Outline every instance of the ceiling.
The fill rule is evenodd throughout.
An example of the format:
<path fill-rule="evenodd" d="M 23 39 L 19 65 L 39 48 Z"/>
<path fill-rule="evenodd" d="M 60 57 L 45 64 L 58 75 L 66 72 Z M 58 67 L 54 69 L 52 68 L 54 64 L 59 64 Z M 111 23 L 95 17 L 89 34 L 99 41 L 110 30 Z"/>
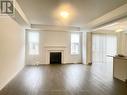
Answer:
<path fill-rule="evenodd" d="M 127 31 L 127 18 L 126 18 L 119 20 L 106 25 L 102 27 L 95 29 L 98 30 L 105 30 L 116 31 L 120 29 L 120 30 Z"/>
<path fill-rule="evenodd" d="M 127 0 L 17 0 L 20 6 L 24 12 L 26 16 L 32 25 L 33 24 L 51 25 L 62 25 L 73 26 L 82 27 L 88 23 L 113 10 L 121 6 L 126 3 L 127 3 Z M 72 19 L 67 23 L 61 22 L 63 21 L 62 17 L 61 19 L 56 16 L 56 14 L 58 14 L 57 10 L 63 5 L 67 5 L 70 13 L 73 11 L 73 18 L 71 15 L 70 19 Z"/>

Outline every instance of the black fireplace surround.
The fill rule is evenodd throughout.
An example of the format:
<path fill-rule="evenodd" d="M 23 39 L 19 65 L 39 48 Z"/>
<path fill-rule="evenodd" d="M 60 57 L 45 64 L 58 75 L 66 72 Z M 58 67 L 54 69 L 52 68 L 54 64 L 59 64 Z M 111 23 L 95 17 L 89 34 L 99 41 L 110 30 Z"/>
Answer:
<path fill-rule="evenodd" d="M 60 52 L 50 52 L 50 64 L 61 64 L 62 62 L 61 63 L 62 59 L 62 53 Z"/>

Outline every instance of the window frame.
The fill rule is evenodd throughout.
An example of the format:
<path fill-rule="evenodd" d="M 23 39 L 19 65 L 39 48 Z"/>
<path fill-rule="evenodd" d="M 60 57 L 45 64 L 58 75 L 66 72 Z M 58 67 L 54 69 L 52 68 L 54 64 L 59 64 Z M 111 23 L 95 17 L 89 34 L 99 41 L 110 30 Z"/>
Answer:
<path fill-rule="evenodd" d="M 40 55 L 39 50 L 40 52 L 40 43 L 39 45 L 40 41 L 40 33 L 36 31 L 30 31 L 28 32 L 27 33 L 27 47 L 28 53 L 26 53 L 30 56 L 36 56 Z M 38 42 L 34 43 L 36 42 L 30 42 L 29 39 L 29 33 L 33 33 L 31 32 L 36 33 L 38 33 Z M 30 53 L 30 44 L 33 44 L 31 43 L 35 44 L 35 48 L 37 44 L 38 46 L 38 52 L 32 53 Z"/>
<path fill-rule="evenodd" d="M 81 53 L 81 33 L 77 32 L 71 32 L 70 35 L 70 54 L 73 55 L 80 55 Z M 76 53 L 72 52 L 72 36 L 73 34 L 77 34 L 79 37 L 78 48 L 78 52 L 77 53 L 75 52 Z M 78 44 L 76 42 L 73 44 Z"/>

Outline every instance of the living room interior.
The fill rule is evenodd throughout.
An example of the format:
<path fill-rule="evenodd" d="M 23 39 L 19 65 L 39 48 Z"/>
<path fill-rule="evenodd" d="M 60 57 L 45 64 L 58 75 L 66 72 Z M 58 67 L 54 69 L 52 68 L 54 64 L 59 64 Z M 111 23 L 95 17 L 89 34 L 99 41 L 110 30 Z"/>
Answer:
<path fill-rule="evenodd" d="M 0 0 L 0 63 L 0 95 L 127 95 L 127 0 L 4 0 Z M 12 13 L 9 11 L 13 10 Z M 12 8 L 9 7 L 12 5 Z M 2 7 L 7 6 L 4 8 Z"/>

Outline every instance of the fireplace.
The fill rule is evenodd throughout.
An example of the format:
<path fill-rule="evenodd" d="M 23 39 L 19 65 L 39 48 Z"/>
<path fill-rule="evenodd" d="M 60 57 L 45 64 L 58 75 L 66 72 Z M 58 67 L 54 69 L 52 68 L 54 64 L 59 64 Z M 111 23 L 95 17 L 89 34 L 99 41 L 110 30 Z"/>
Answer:
<path fill-rule="evenodd" d="M 62 62 L 62 53 L 60 52 L 50 52 L 50 64 L 61 64 Z"/>
<path fill-rule="evenodd" d="M 65 46 L 47 46 L 45 47 L 45 62 L 44 62 L 45 64 L 53 64 L 54 63 L 60 64 L 61 63 L 61 64 L 64 64 L 65 63 L 65 56 L 66 56 L 66 47 Z M 54 56 L 54 54 L 51 53 L 55 53 L 56 54 L 56 53 L 60 53 L 57 55 L 58 57 L 53 58 L 52 56 Z M 52 62 L 55 58 L 59 58 L 59 59 L 58 59 L 59 61 L 58 62 Z M 61 55 L 61 58 L 60 58 Z M 60 59 L 60 60 L 59 59 Z"/>

